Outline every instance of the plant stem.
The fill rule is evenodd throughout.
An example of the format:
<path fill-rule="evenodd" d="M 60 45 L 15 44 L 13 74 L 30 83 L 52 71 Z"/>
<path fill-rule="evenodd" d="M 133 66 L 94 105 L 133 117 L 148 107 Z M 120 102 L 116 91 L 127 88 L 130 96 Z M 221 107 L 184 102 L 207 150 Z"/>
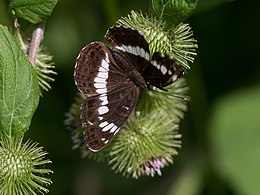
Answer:
<path fill-rule="evenodd" d="M 28 55 L 28 59 L 32 65 L 34 67 L 36 60 L 37 53 L 41 42 L 43 39 L 45 25 L 45 21 L 44 21 L 39 24 L 38 25 L 34 31 L 32 35 L 32 41 L 31 39 Z"/>

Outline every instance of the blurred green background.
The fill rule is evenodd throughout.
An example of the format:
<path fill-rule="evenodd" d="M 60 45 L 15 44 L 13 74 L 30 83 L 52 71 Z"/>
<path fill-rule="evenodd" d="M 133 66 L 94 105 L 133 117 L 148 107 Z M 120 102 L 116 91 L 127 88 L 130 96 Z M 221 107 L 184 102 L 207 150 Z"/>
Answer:
<path fill-rule="evenodd" d="M 188 81 L 192 100 L 189 106 L 189 110 L 181 124 L 181 130 L 183 145 L 175 159 L 175 163 L 162 170 L 163 176 L 157 176 L 153 178 L 144 177 L 137 180 L 126 178 L 111 171 L 108 165 L 85 159 L 81 159 L 79 151 L 71 149 L 72 145 L 69 132 L 63 126 L 64 113 L 67 112 L 76 92 L 73 79 L 73 71 L 75 60 L 81 48 L 91 41 L 96 40 L 104 40 L 103 36 L 108 28 L 113 25 L 118 18 L 129 14 L 131 10 L 142 10 L 146 12 L 150 6 L 148 0 L 143 1 L 137 0 L 105 0 L 101 1 L 83 0 L 60 0 L 47 22 L 44 43 L 53 55 L 58 74 L 50 92 L 45 93 L 34 116 L 32 126 L 25 136 L 40 143 L 49 153 L 48 157 L 54 162 L 49 167 L 55 172 L 50 176 L 54 183 L 49 187 L 51 195 L 117 195 L 121 194 L 150 195 L 191 195 L 222 194 L 255 195 L 260 194 L 260 76 L 260 21 L 260 0 L 199 0 L 197 8 L 194 13 L 187 21 L 192 27 L 199 46 L 198 55 L 186 77 Z M 8 10 L 8 0 L 0 1 L 0 23 L 9 26 L 13 25 Z"/>

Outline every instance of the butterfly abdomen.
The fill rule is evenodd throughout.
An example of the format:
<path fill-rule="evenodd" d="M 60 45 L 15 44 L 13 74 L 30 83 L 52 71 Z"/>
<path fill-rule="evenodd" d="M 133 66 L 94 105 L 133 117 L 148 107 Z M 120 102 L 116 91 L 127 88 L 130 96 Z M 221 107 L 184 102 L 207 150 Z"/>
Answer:
<path fill-rule="evenodd" d="M 146 82 L 143 77 L 140 73 L 136 71 L 131 71 L 129 75 L 133 82 L 137 85 L 146 90 L 148 89 L 147 83 Z"/>

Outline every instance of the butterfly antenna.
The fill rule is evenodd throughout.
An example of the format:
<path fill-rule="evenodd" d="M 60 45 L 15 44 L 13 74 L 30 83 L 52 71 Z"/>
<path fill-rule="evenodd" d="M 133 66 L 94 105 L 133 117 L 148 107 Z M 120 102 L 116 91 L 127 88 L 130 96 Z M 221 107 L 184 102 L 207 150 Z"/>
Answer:
<path fill-rule="evenodd" d="M 166 92 L 169 90 L 164 89 L 160 89 L 158 90 L 153 88 L 151 89 L 150 90 L 157 93 L 162 94 L 176 98 L 181 99 L 186 101 L 190 101 L 190 98 L 189 97 L 185 97 L 169 93 Z"/>

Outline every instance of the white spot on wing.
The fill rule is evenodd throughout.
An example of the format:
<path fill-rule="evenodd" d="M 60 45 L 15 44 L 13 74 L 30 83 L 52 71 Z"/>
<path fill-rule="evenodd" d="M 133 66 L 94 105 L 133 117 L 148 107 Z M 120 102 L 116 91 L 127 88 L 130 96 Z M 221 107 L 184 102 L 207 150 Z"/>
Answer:
<path fill-rule="evenodd" d="M 108 64 L 109 60 L 107 57 L 105 60 L 102 60 L 101 66 L 107 70 L 109 69 L 109 62 Z"/>
<path fill-rule="evenodd" d="M 94 83 L 95 88 L 105 88 L 106 87 L 106 83 Z"/>
<path fill-rule="evenodd" d="M 114 136 L 120 129 L 119 127 L 118 129 L 114 131 Z"/>
<path fill-rule="evenodd" d="M 107 69 L 106 69 L 101 66 L 99 69 L 99 72 L 107 72 Z"/>
<path fill-rule="evenodd" d="M 107 106 L 102 106 L 98 108 L 99 115 L 101 115 L 107 113 L 109 110 Z"/>
<path fill-rule="evenodd" d="M 137 52 L 136 47 L 133 47 L 133 49 L 132 53 L 137 56 L 138 56 Z"/>
<path fill-rule="evenodd" d="M 110 61 L 108 55 L 108 53 L 105 53 L 106 57 L 105 59 L 108 64 Z"/>
<path fill-rule="evenodd" d="M 82 127 L 87 127 L 88 126 L 87 123 L 83 122 L 82 125 Z"/>
<path fill-rule="evenodd" d="M 107 113 L 109 110 L 107 106 L 106 106 L 108 103 L 107 94 L 107 83 L 106 81 L 108 77 L 109 64 L 109 60 L 107 52 L 106 54 L 106 58 L 102 60 L 101 66 L 99 67 L 99 71 L 94 79 L 94 87 L 96 88 L 96 92 L 101 95 L 100 96 L 99 98 L 101 102 L 101 107 L 98 108 L 98 111 L 100 115 Z M 99 125 L 101 125 L 100 128 L 103 124 L 105 127 L 104 122 Z M 102 118 L 104 117 L 99 117 L 100 120 L 104 119 Z"/>
<path fill-rule="evenodd" d="M 129 110 L 129 107 L 127 106 L 123 106 L 124 109 Z"/>
<path fill-rule="evenodd" d="M 128 51 L 129 53 L 133 53 L 133 47 L 132 46 L 128 46 Z"/>
<path fill-rule="evenodd" d="M 110 129 L 115 126 L 114 123 L 110 123 L 110 124 L 106 126 L 102 129 L 103 133 L 105 131 L 111 130 Z"/>
<path fill-rule="evenodd" d="M 96 90 L 97 93 L 102 94 L 107 92 L 107 88 L 100 88 Z"/>
<path fill-rule="evenodd" d="M 143 48 L 141 48 L 140 52 L 140 56 L 144 58 L 145 58 L 145 52 Z"/>
<path fill-rule="evenodd" d="M 120 46 L 123 47 L 124 51 L 128 52 L 128 47 L 125 45 Z"/>
<path fill-rule="evenodd" d="M 153 61 L 151 62 L 153 66 L 154 66 L 158 69 L 160 69 L 160 65 L 158 65 L 156 61 Z"/>
<path fill-rule="evenodd" d="M 176 81 L 178 77 L 178 75 L 174 74 L 172 77 L 172 82 Z"/>
<path fill-rule="evenodd" d="M 108 104 L 108 100 L 105 100 L 101 102 L 101 105 L 107 105 Z"/>
<path fill-rule="evenodd" d="M 150 60 L 150 56 L 148 52 L 145 52 L 145 59 L 149 61 Z"/>
<path fill-rule="evenodd" d="M 108 105 L 107 94 L 101 94 L 103 95 L 99 97 L 100 101 L 101 101 L 101 105 L 107 105 L 107 103 Z"/>
<path fill-rule="evenodd" d="M 97 77 L 95 77 L 94 82 L 99 83 L 106 83 L 106 79 Z"/>
<path fill-rule="evenodd" d="M 139 46 L 137 46 L 136 49 L 138 55 L 141 56 L 141 50 Z"/>
<path fill-rule="evenodd" d="M 165 66 L 163 64 L 160 69 L 164 76 L 167 72 L 167 70 Z"/>
<path fill-rule="evenodd" d="M 107 96 L 108 95 L 104 94 L 102 96 L 101 95 L 99 99 L 102 101 L 106 101 L 107 100 Z"/>
<path fill-rule="evenodd" d="M 141 48 L 138 46 L 130 46 L 122 45 L 120 46 L 115 46 L 116 49 L 126 52 L 130 53 L 134 55 L 143 57 L 144 58 L 148 61 L 150 60 L 150 56 L 148 52 L 147 52 L 142 48 Z"/>
<path fill-rule="evenodd" d="M 94 124 L 90 121 L 86 121 L 91 125 L 92 125 Z"/>
<path fill-rule="evenodd" d="M 108 123 L 109 122 L 105 121 L 101 123 L 100 122 L 99 127 L 103 128 L 104 127 L 105 127 Z"/>
<path fill-rule="evenodd" d="M 107 79 L 108 77 L 108 72 L 98 72 L 97 77 Z"/>
<path fill-rule="evenodd" d="M 123 51 L 124 51 L 126 50 L 122 47 L 124 46 L 115 46 L 116 49 Z"/>
<path fill-rule="evenodd" d="M 113 133 L 119 128 L 115 125 L 111 128 L 110 133 Z"/>

